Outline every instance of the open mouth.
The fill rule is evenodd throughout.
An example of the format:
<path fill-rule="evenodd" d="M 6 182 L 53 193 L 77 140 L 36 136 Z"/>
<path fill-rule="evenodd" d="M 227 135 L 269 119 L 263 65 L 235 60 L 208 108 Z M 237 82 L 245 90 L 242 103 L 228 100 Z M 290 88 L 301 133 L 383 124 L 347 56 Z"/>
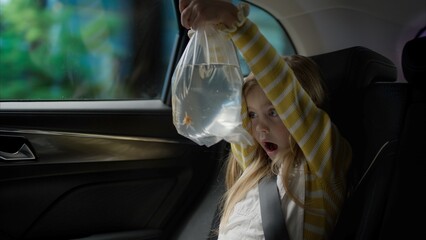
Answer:
<path fill-rule="evenodd" d="M 269 152 L 271 152 L 277 150 L 278 146 L 278 145 L 271 142 L 264 142 L 264 148 Z"/>

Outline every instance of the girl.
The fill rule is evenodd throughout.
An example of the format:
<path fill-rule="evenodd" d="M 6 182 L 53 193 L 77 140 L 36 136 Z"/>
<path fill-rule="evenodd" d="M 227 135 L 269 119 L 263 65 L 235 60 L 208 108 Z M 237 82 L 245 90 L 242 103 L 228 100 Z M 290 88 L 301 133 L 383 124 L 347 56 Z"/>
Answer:
<path fill-rule="evenodd" d="M 230 239 L 264 239 L 259 201 L 258 182 L 265 176 L 276 175 L 285 220 L 290 239 L 327 239 L 331 233 L 344 199 L 346 172 L 351 160 L 351 149 L 349 144 L 340 134 L 336 126 L 332 124 L 327 113 L 319 108 L 324 99 L 319 71 L 314 63 L 305 57 L 282 58 L 259 31 L 256 25 L 246 18 L 248 14 L 248 5 L 243 4 L 236 7 L 231 2 L 216 0 L 180 0 L 181 22 L 184 27 L 195 29 L 202 24 L 216 24 L 218 28 L 228 33 L 250 67 L 252 74 L 246 78 L 243 91 L 244 95 L 242 113 L 244 127 L 250 131 L 257 144 L 253 146 L 231 143 L 231 154 L 228 161 L 226 181 L 227 185 L 223 212 L 219 229 L 219 240 Z"/>

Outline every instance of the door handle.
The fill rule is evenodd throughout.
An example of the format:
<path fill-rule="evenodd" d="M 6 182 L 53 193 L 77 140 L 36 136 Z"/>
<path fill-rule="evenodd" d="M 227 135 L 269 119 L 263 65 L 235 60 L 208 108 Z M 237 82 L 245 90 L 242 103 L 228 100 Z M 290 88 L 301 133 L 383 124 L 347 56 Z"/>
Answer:
<path fill-rule="evenodd" d="M 6 152 L 2 151 L 0 151 L 0 158 L 1 160 L 10 161 L 32 160 L 33 160 L 37 159 L 36 158 L 34 154 L 31 150 L 26 143 L 23 143 L 19 150 L 13 153 Z"/>

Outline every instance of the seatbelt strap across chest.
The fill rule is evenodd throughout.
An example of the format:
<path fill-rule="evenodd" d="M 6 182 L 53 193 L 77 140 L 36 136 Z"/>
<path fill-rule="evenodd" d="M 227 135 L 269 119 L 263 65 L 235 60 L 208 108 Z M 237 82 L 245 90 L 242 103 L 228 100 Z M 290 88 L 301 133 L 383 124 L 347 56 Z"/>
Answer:
<path fill-rule="evenodd" d="M 275 175 L 271 177 L 267 176 L 260 180 L 259 185 L 259 197 L 263 230 L 264 230 L 265 240 L 289 240 L 289 237 L 283 213 L 281 207 L 281 201 L 276 182 L 276 177 Z"/>

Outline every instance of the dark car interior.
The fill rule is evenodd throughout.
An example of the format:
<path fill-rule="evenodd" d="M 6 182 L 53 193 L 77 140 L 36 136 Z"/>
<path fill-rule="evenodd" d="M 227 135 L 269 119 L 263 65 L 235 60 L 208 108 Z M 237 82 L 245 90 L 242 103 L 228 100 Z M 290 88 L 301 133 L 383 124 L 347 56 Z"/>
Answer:
<path fill-rule="evenodd" d="M 366 144 L 360 149 L 365 149 L 361 164 L 354 153 L 355 163 L 351 170 L 359 173 L 356 181 L 348 184 L 352 187 L 336 228 L 334 239 L 389 239 L 397 237 L 413 239 L 417 237 L 421 226 L 415 219 L 417 211 L 408 211 L 402 206 L 409 206 L 411 201 L 409 195 L 421 187 L 421 176 L 425 166 L 420 150 L 426 143 L 422 137 L 426 131 L 424 125 L 426 113 L 424 80 L 425 74 L 425 60 L 418 54 L 426 48 L 426 37 L 410 40 L 404 47 L 402 59 L 404 73 L 408 83 L 376 83 L 369 85 L 364 95 L 364 110 L 366 114 L 362 119 L 365 137 L 360 139 Z M 424 207 L 419 206 L 418 212 L 424 211 Z M 371 149 L 372 145 L 376 149 Z"/>
<path fill-rule="evenodd" d="M 409 205 L 412 200 L 401 196 L 402 191 L 409 195 L 409 189 L 413 191 L 416 187 L 420 187 L 422 172 L 425 165 L 420 152 L 421 146 L 426 146 L 425 141 L 422 137 L 425 132 L 424 124 L 425 116 L 425 98 L 424 81 L 420 76 L 425 74 L 425 62 L 419 55 L 425 48 L 425 37 L 408 42 L 404 51 L 403 61 L 406 76 L 412 76 L 408 84 L 396 82 L 396 68 L 390 60 L 368 48 L 357 46 L 333 52 L 317 55 L 311 57 L 320 67 L 328 88 L 329 102 L 328 112 L 335 123 L 352 144 L 354 158 L 348 178 L 348 197 L 331 239 L 389 239 L 396 236 L 418 236 L 420 227 L 408 221 L 401 223 L 400 219 L 415 218 L 415 210 L 409 211 L 404 210 L 400 205 Z M 212 233 L 217 229 L 220 216 L 216 212 L 211 228 Z M 407 170 L 413 166 L 418 166 L 417 170 Z M 217 239 L 214 234 L 208 239 Z M 414 200 L 420 205 L 421 200 Z"/>
<path fill-rule="evenodd" d="M 412 220 L 397 224 L 402 219 L 415 219 L 414 213 L 405 211 L 400 205 L 408 204 L 409 200 L 401 196 L 401 192 L 406 192 L 405 186 L 414 191 L 413 186 L 421 187 L 420 183 L 421 169 L 425 169 L 420 152 L 421 146 L 426 146 L 420 135 L 425 132 L 424 123 L 425 109 L 425 90 L 418 85 L 425 83 L 418 76 L 425 73 L 425 63 L 418 54 L 426 47 L 424 38 L 408 42 L 404 51 L 403 63 L 410 66 L 405 67 L 405 74 L 414 77 L 408 84 L 396 82 L 396 68 L 390 60 L 368 48 L 357 46 L 329 53 L 317 55 L 310 57 L 321 67 L 329 93 L 329 107 L 328 112 L 335 123 L 351 143 L 353 150 L 353 161 L 348 178 L 348 196 L 335 230 L 331 239 L 388 239 L 393 236 L 418 236 L 418 229 Z M 220 217 L 217 210 L 212 223 L 210 239 L 218 239 L 214 232 L 218 227 Z M 420 166 L 410 174 L 402 169 L 401 164 L 406 165 L 406 157 L 411 158 L 409 166 Z M 414 116 L 410 116 L 414 111 L 409 108 L 416 108 Z M 416 139 L 416 143 L 411 143 Z"/>
<path fill-rule="evenodd" d="M 187 240 L 217 239 L 216 232 L 220 215 L 218 210 L 224 187 L 224 169 L 229 145 L 223 141 L 211 147 L 200 146 L 179 135 L 173 125 L 169 94 L 163 104 L 154 101 L 135 110 L 124 103 L 111 102 L 112 108 L 84 109 L 70 103 L 71 107 L 60 109 L 28 109 L 0 111 L 0 240 L 64 239 L 85 240 Z M 386 57 L 372 49 L 360 45 L 310 56 L 321 68 L 329 95 L 327 112 L 353 147 L 353 161 L 349 172 L 347 198 L 331 240 L 415 239 L 423 234 L 423 221 L 415 221 L 426 212 L 422 191 L 424 182 L 426 135 L 426 37 L 417 36 L 405 44 L 401 58 L 406 82 L 397 81 L 396 65 Z M 179 55 L 188 39 L 179 42 Z"/>
<path fill-rule="evenodd" d="M 62 135 L 49 131 L 31 132 L 21 128 L 21 124 L 39 129 L 54 125 L 57 131 L 66 131 L 66 123 L 58 123 L 50 113 L 16 113 L 2 114 L 1 119 L 2 126 L 1 145 L 11 152 L 25 143 L 37 153 L 36 158 L 44 161 L 36 163 L 26 160 L 10 165 L 2 164 L 0 177 L 1 239 L 202 239 L 211 235 L 210 229 L 215 229 L 214 213 L 223 190 L 223 164 L 227 151 L 227 144 L 222 142 L 210 148 L 200 147 L 186 141 L 171 141 L 175 136 L 165 139 L 166 133 L 173 133 L 171 124 L 165 120 L 171 112 L 149 112 L 150 118 L 144 117 L 143 131 L 151 134 L 145 138 L 128 139 L 101 135 L 90 136 L 82 134 Z M 415 235 L 420 227 L 410 223 L 416 222 L 399 220 L 414 217 L 414 212 L 406 211 L 399 206 L 412 202 L 407 196 L 420 185 L 424 163 L 420 152 L 425 143 L 425 116 L 424 61 L 418 55 L 424 47 L 425 38 L 418 38 L 407 43 L 403 58 L 404 68 L 408 83 L 395 83 L 395 68 L 389 60 L 372 50 L 362 47 L 354 47 L 334 52 L 312 56 L 322 69 L 330 95 L 329 113 L 354 148 L 354 161 L 348 181 L 348 198 L 332 239 L 385 239 L 390 236 L 409 232 Z M 115 122 L 106 114 L 82 113 L 81 131 L 94 127 L 107 129 Z M 156 132 L 149 126 L 157 121 L 163 121 L 161 130 Z M 109 155 L 108 162 L 96 162 L 97 157 Z M 140 116 L 128 113 L 126 117 L 137 121 Z M 145 149 L 159 149 L 147 155 L 142 154 Z M 84 164 L 84 172 L 78 162 L 87 159 L 92 160 Z M 86 151 L 88 147 L 95 148 L 97 153 Z M 20 114 L 18 123 L 14 114 Z M 5 128 L 18 130 L 5 132 Z"/>

